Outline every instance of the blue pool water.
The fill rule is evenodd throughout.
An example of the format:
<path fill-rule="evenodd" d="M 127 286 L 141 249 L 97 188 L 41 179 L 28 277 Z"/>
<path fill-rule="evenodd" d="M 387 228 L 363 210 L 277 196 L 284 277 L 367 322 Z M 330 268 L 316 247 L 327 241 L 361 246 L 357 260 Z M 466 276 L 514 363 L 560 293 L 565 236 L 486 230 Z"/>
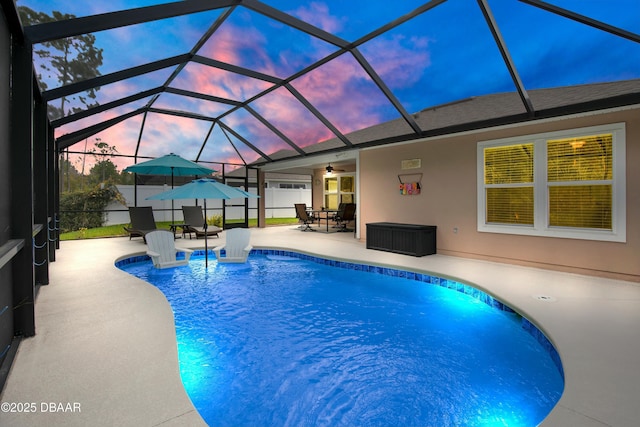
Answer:
<path fill-rule="evenodd" d="M 323 260 L 290 252 L 254 251 L 246 264 L 218 264 L 213 260 L 205 270 L 203 257 L 195 254 L 188 266 L 162 270 L 153 268 L 150 261 L 128 260 L 118 263 L 118 267 L 158 287 L 164 293 L 174 310 L 181 375 L 186 390 L 203 419 L 211 426 L 531 426 L 539 424 L 559 400 L 564 385 L 558 358 L 540 333 L 528 333 L 522 326 L 531 324 L 486 295 L 455 282 L 418 274 L 337 262 L 325 266 Z"/>

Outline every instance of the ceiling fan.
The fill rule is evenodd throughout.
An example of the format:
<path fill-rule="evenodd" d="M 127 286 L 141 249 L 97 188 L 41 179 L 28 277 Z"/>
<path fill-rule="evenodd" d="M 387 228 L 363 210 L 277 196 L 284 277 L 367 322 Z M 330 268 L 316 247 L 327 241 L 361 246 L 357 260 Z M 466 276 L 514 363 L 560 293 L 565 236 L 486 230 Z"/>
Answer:
<path fill-rule="evenodd" d="M 330 162 L 325 168 L 328 174 L 330 174 L 334 172 L 343 172 L 346 170 L 342 169 L 337 169 L 330 165 L 332 164 Z"/>

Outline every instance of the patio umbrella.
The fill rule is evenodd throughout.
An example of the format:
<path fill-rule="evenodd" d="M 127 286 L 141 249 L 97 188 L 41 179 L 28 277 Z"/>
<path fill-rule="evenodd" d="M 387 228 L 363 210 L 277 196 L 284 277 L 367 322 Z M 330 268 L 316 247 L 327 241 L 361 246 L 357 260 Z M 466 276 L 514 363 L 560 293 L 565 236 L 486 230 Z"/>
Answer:
<path fill-rule="evenodd" d="M 259 196 L 227 185 L 212 179 L 203 178 L 194 180 L 189 183 L 171 190 L 145 198 L 148 200 L 164 200 L 187 199 L 204 199 L 204 214 L 205 218 L 203 227 L 207 230 L 207 212 L 206 199 L 224 199 L 247 198 L 259 198 Z M 205 233 L 205 266 L 208 267 L 208 248 L 207 237 Z"/>
<path fill-rule="evenodd" d="M 124 171 L 148 175 L 171 175 L 171 187 L 174 188 L 174 176 L 184 176 L 207 175 L 216 172 L 214 170 L 185 159 L 178 155 L 171 153 L 170 154 L 130 166 L 124 169 Z M 172 222 L 174 222 L 174 210 L 172 201 Z"/>

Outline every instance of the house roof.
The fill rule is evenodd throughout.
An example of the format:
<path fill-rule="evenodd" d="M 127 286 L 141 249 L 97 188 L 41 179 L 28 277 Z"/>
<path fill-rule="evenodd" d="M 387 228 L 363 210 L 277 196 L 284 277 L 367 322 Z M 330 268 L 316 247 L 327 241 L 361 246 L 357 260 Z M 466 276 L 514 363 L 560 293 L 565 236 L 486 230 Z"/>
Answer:
<path fill-rule="evenodd" d="M 414 116 L 426 136 L 454 133 L 458 131 L 482 128 L 494 125 L 528 121 L 625 105 L 640 103 L 640 79 L 634 80 L 533 90 L 528 92 L 535 110 L 535 114 L 528 114 L 521 103 L 517 93 L 513 92 L 476 96 L 422 110 Z M 354 135 L 349 135 L 351 139 L 365 144 L 375 139 L 376 134 L 386 138 L 399 135 L 402 130 L 402 125 L 398 120 L 358 132 Z"/>
<path fill-rule="evenodd" d="M 529 93 L 537 112 L 533 117 L 527 114 L 516 92 L 492 94 L 468 98 L 425 109 L 413 115 L 416 121 L 424 131 L 419 135 L 409 134 L 404 122 L 398 119 L 353 132 L 347 136 L 356 148 L 423 138 L 429 136 L 447 135 L 463 131 L 481 129 L 504 124 L 523 123 L 545 118 L 561 116 L 571 113 L 579 113 L 600 110 L 606 108 L 640 104 L 640 79 L 633 80 L 534 90 Z M 334 139 L 315 145 L 316 153 L 330 152 L 340 145 L 338 140 Z M 283 159 L 292 157 L 295 153 L 289 151 L 274 153 L 273 158 Z M 264 163 L 262 158 L 256 164 Z"/>

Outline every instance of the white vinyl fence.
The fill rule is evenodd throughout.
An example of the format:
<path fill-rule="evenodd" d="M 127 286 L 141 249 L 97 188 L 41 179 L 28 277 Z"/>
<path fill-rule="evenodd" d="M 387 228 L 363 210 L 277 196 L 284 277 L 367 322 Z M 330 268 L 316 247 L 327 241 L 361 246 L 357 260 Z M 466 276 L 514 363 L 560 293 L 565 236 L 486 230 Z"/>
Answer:
<path fill-rule="evenodd" d="M 265 188 L 265 218 L 295 218 L 294 203 L 305 203 L 311 207 L 311 189 L 291 189 Z M 172 221 L 171 200 L 146 200 L 146 198 L 164 191 L 170 190 L 170 186 L 162 185 L 160 186 L 137 186 L 137 206 L 151 206 L 154 210 L 154 217 L 156 221 Z M 133 185 L 118 185 L 117 187 L 127 202 L 126 206 L 119 203 L 113 202 L 107 206 L 105 214 L 105 225 L 125 224 L 129 222 L 128 206 L 135 206 Z M 244 217 L 244 208 L 240 206 L 228 206 L 235 204 L 243 204 L 244 200 L 240 199 L 233 199 L 226 201 L 226 219 L 238 219 Z M 173 221 L 178 222 L 183 221 L 181 206 L 186 205 L 196 205 L 196 200 L 173 200 L 174 210 Z M 207 199 L 207 216 L 222 215 L 223 201 Z M 250 218 L 257 218 L 258 199 L 248 199 Z M 199 199 L 198 204 L 203 206 L 203 200 Z"/>
<path fill-rule="evenodd" d="M 294 204 L 299 203 L 305 203 L 310 207 L 312 203 L 312 196 L 311 189 L 293 189 L 265 188 L 265 218 L 293 218 L 296 216 Z"/>

